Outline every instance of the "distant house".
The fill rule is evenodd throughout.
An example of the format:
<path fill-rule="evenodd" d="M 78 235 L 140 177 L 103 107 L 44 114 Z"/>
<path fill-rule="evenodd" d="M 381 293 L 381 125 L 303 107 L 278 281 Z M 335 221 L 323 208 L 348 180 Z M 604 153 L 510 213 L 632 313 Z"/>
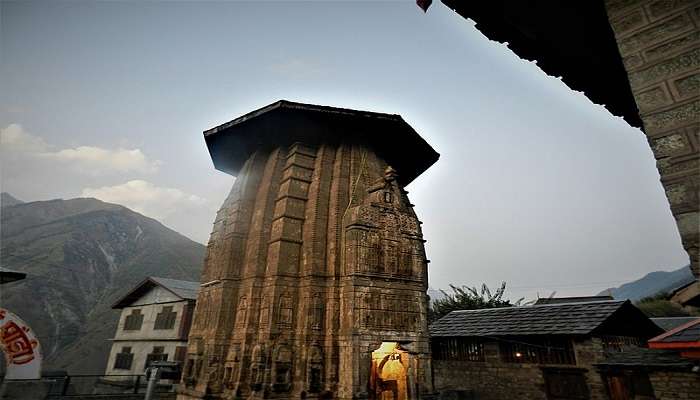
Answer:
<path fill-rule="evenodd" d="M 648 341 L 649 349 L 640 349 L 630 352 L 612 355 L 597 365 L 609 386 L 610 400 L 645 399 L 672 400 L 681 399 L 700 399 L 700 319 L 695 319 L 676 327 Z"/>
<path fill-rule="evenodd" d="M 601 374 L 594 368 L 594 364 L 603 361 L 607 355 L 627 351 L 636 346 L 644 346 L 647 340 L 664 332 L 630 302 L 605 300 L 601 301 L 564 303 L 451 312 L 430 326 L 435 390 L 442 392 L 454 392 L 483 400 L 510 399 L 545 399 L 554 400 L 607 399 L 607 386 Z"/>
<path fill-rule="evenodd" d="M 671 297 L 671 301 L 678 303 L 685 306 L 689 306 L 700 307 L 700 280 L 695 280 L 675 289 L 670 293 Z"/>
<path fill-rule="evenodd" d="M 192 317 L 200 283 L 153 277 L 148 277 L 114 304 L 113 308 L 122 310 L 105 371 L 105 375 L 142 375 L 151 361 L 184 361 L 186 353 L 188 335 L 192 321 Z"/>
<path fill-rule="evenodd" d="M 668 349 L 680 352 L 681 356 L 691 359 L 700 360 L 700 317 L 670 330 L 660 335 L 649 340 L 649 347 L 655 349 Z"/>

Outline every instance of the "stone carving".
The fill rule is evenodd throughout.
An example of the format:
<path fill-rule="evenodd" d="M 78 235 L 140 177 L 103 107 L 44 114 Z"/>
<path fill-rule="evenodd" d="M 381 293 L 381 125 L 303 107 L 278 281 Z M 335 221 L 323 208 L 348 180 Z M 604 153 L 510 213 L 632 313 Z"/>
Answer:
<path fill-rule="evenodd" d="M 285 294 L 280 297 L 279 303 L 279 307 L 278 322 L 279 327 L 290 327 L 292 323 L 293 317 L 292 299 L 290 295 Z"/>
<path fill-rule="evenodd" d="M 236 314 L 235 326 L 240 327 L 244 326 L 246 320 L 248 307 L 247 302 L 247 296 L 242 296 L 239 300 L 238 304 L 238 308 Z"/>
<path fill-rule="evenodd" d="M 321 295 L 317 293 L 312 296 L 311 304 L 310 327 L 317 330 L 322 328 L 323 317 L 324 311 L 324 307 L 322 303 Z"/>
<path fill-rule="evenodd" d="M 203 286 L 200 291 L 186 364 L 196 371 L 185 376 L 178 398 L 182 400 L 201 398 L 287 398 L 328 398 L 347 399 L 370 396 L 371 353 L 384 341 L 412 343 L 410 356 L 429 366 L 430 362 L 426 317 L 427 264 L 420 225 L 401 183 L 401 171 L 392 168 L 373 146 L 349 134 L 334 134 L 334 129 L 346 129 L 342 123 L 328 122 L 326 110 L 318 118 L 305 116 L 312 126 L 279 125 L 294 132 L 323 131 L 313 143 L 250 142 L 252 150 L 240 164 L 233 189 L 216 217 L 202 276 Z M 199 373 L 214 344 L 223 346 L 215 368 Z M 414 176 L 427 165 L 398 160 Z M 422 383 L 417 393 L 429 393 L 432 389 L 430 382 Z M 204 353 L 196 352 L 197 337 L 206 344 Z"/>

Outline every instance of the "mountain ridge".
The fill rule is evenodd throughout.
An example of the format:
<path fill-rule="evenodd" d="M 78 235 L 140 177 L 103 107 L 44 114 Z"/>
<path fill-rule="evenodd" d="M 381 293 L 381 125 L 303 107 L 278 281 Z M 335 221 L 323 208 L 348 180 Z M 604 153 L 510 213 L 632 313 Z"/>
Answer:
<path fill-rule="evenodd" d="M 162 276 L 168 278 L 198 281 L 205 250 L 204 246 L 167 227 L 154 219 L 142 215 L 123 206 L 89 198 L 63 199 L 21 203 L 2 207 L 2 223 L 0 252 L 3 267 L 27 273 L 26 279 L 3 286 L 0 301 L 3 306 L 16 312 L 35 330 L 44 350 L 45 369 L 65 369 L 72 373 L 103 373 L 109 349 L 108 339 L 114 335 L 119 312 L 111 309 L 111 305 L 128 290 L 147 276 Z"/>
<path fill-rule="evenodd" d="M 694 280 L 696 278 L 692 275 L 689 264 L 678 269 L 671 271 L 653 271 L 636 280 L 623 284 L 619 287 L 604 289 L 597 295 L 611 295 L 616 299 L 628 299 L 633 301 L 637 301 L 643 298 L 653 296 L 662 292 L 670 292 L 677 288 Z"/>
<path fill-rule="evenodd" d="M 24 203 L 23 201 L 16 198 L 10 194 L 6 192 L 0 192 L 0 207 L 10 206 Z"/>

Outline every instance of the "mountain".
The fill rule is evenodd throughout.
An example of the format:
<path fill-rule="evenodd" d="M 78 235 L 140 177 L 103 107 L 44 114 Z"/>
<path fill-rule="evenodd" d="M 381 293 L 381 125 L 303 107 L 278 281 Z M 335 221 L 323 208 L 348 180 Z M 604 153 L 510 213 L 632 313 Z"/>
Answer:
<path fill-rule="evenodd" d="M 198 281 L 205 250 L 204 246 L 187 238 L 156 221 L 119 205 L 107 203 L 91 198 L 68 199 L 22 203 L 8 206 L 3 203 L 0 226 L 0 257 L 2 267 L 27 273 L 26 279 L 1 286 L 0 304 L 18 314 L 34 329 L 42 345 L 46 369 L 65 369 L 72 373 L 103 374 L 110 346 L 108 339 L 114 335 L 119 312 L 110 307 L 118 298 L 147 276 L 153 276 Z"/>
<path fill-rule="evenodd" d="M 8 193 L 7 192 L 3 192 L 1 193 L 0 194 L 0 207 L 11 206 L 24 203 L 24 202 L 14 197 Z"/>
<path fill-rule="evenodd" d="M 629 299 L 633 301 L 639 300 L 645 297 L 652 296 L 661 292 L 669 292 L 695 279 L 692 274 L 689 265 L 670 272 L 662 271 L 658 271 L 652 272 L 639 279 L 622 285 L 616 288 L 605 289 L 597 295 L 611 295 L 616 299 Z"/>

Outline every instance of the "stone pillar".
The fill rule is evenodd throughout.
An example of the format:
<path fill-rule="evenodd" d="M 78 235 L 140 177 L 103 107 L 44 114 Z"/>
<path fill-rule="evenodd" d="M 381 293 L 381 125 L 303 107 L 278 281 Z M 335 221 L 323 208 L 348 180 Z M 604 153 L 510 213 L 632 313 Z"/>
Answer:
<path fill-rule="evenodd" d="M 700 276 L 699 251 L 700 217 L 700 46 L 700 4 L 697 0 L 605 0 L 607 12 L 629 78 L 629 82 L 644 124 L 644 129 L 655 157 L 662 182 L 681 236 L 683 245 L 690 257 L 692 271 L 696 277 Z"/>

